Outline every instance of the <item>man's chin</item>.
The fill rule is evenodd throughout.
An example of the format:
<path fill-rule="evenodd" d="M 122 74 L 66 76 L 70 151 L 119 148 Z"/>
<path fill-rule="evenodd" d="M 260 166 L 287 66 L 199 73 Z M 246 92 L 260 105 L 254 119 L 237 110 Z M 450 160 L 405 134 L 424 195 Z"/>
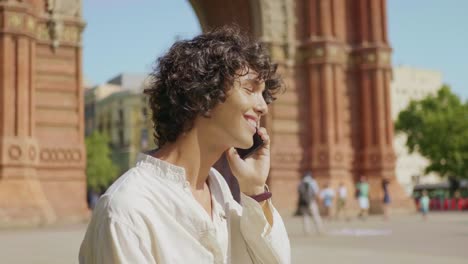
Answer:
<path fill-rule="evenodd" d="M 238 144 L 237 148 L 246 149 L 248 149 L 253 146 L 253 139 L 252 137 L 248 140 L 243 140 L 241 144 Z"/>

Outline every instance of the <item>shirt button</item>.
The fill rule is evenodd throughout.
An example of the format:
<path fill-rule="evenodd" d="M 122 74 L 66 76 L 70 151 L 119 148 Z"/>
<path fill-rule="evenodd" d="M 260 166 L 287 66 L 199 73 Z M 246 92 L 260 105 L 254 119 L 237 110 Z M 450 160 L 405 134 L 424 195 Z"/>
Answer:
<path fill-rule="evenodd" d="M 221 213 L 219 213 L 219 217 L 223 220 L 226 220 L 226 218 L 225 214 Z"/>

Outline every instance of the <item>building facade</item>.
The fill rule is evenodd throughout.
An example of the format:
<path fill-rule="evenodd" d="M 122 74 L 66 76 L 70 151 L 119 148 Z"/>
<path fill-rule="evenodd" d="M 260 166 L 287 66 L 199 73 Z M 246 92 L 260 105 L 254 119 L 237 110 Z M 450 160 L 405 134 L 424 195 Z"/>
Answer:
<path fill-rule="evenodd" d="M 135 164 L 137 154 L 154 146 L 152 130 L 152 125 L 149 116 L 149 112 L 147 108 L 146 99 L 142 93 L 146 80 L 146 76 L 142 75 L 125 73 L 112 78 L 108 83 L 91 88 L 86 92 L 85 99 L 85 108 L 86 136 L 96 130 L 109 136 L 113 162 L 119 167 L 119 173 L 123 173 Z"/>
<path fill-rule="evenodd" d="M 391 83 L 392 109 L 392 116 L 393 120 L 397 120 L 399 112 L 406 108 L 409 104 L 411 100 L 420 100 L 429 95 L 436 95 L 442 84 L 442 74 L 438 71 L 422 69 L 406 66 L 398 66 L 393 68 L 393 78 Z M 398 181 L 404 188 L 407 194 L 410 195 L 415 184 L 422 183 L 435 183 L 441 180 L 439 176 L 435 173 L 425 174 L 424 170 L 429 165 L 429 161 L 418 153 L 414 152 L 410 154 L 406 145 L 407 136 L 403 133 L 396 133 L 394 139 L 394 147 L 397 158 L 396 165 L 396 174 Z"/>

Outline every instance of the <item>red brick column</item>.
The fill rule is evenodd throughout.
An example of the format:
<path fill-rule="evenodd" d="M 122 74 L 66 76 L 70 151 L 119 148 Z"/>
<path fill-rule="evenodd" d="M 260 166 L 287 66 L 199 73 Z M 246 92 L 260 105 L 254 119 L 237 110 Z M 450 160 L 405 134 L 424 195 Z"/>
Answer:
<path fill-rule="evenodd" d="M 350 171 L 352 155 L 349 134 L 349 129 L 346 124 L 346 111 L 348 104 L 346 89 L 345 75 L 347 58 L 345 15 L 346 6 L 344 1 L 332 1 L 313 0 L 305 2 L 298 8 L 304 12 L 302 33 L 300 39 L 298 69 L 305 76 L 300 85 L 305 91 L 304 95 L 307 99 L 306 108 L 308 112 L 307 119 L 302 121 L 308 125 L 304 134 L 307 144 L 308 158 L 304 169 L 311 169 L 321 186 L 328 182 L 335 188 L 342 181 L 350 190 L 353 184 Z"/>
<path fill-rule="evenodd" d="M 51 208 L 49 201 L 45 197 L 45 193 L 38 179 L 36 167 L 39 159 L 39 147 L 34 133 L 35 93 L 35 83 L 36 75 L 35 68 L 36 24 L 37 19 L 31 7 L 27 3 L 9 2 L 0 2 L 0 18 L 2 22 L 0 37 L 0 183 L 0 225 L 25 225 L 38 223 L 51 222 L 55 220 L 55 214 Z"/>
<path fill-rule="evenodd" d="M 0 195 L 0 225 L 32 225 L 82 219 L 87 216 L 86 199 L 85 154 L 83 140 L 83 100 L 81 82 L 81 54 L 80 37 L 83 26 L 80 18 L 61 16 L 59 27 L 51 27 L 53 20 L 46 3 L 37 1 L 1 1 L 0 6 Z"/>
<path fill-rule="evenodd" d="M 391 180 L 390 194 L 394 203 L 399 207 L 411 207 L 412 203 L 396 180 L 395 171 L 395 156 L 393 146 L 393 123 L 391 117 L 391 100 L 390 95 L 391 65 L 390 61 L 391 51 L 388 41 L 386 23 L 386 0 L 358 0 L 355 15 L 358 21 L 358 43 L 354 47 L 352 55 L 359 89 L 360 128 L 361 133 L 356 165 L 357 178 L 362 175 L 367 177 L 371 186 L 370 198 L 371 202 L 371 212 L 381 212 L 382 208 L 383 193 L 381 183 L 384 178 Z"/>

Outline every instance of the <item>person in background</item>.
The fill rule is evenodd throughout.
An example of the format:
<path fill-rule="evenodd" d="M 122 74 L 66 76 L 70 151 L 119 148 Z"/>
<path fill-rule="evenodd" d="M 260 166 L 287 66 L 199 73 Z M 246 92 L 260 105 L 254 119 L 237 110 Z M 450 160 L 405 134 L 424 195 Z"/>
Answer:
<path fill-rule="evenodd" d="M 382 180 L 383 198 L 383 210 L 384 220 L 387 221 L 389 220 L 389 209 L 390 203 L 391 201 L 388 187 L 389 183 L 389 181 L 388 179 L 384 179 Z"/>
<path fill-rule="evenodd" d="M 326 183 L 324 187 L 320 194 L 320 198 L 322 199 L 324 208 L 325 208 L 325 215 L 326 219 L 331 220 L 331 214 L 333 202 L 335 195 L 335 194 L 334 190 L 330 187 L 330 183 Z"/>
<path fill-rule="evenodd" d="M 99 200 L 100 194 L 92 188 L 88 188 L 87 191 L 87 196 L 88 208 L 92 210 L 94 210 L 94 209 L 96 205 L 98 200 Z"/>
<path fill-rule="evenodd" d="M 335 218 L 338 220 L 340 218 L 340 214 L 343 214 L 344 219 L 349 220 L 346 213 L 346 204 L 347 194 L 347 190 L 343 182 L 340 182 L 337 192 L 338 193 L 337 202 L 337 208 Z"/>
<path fill-rule="evenodd" d="M 422 195 L 419 201 L 420 209 L 421 213 L 423 217 L 423 220 L 426 221 L 427 219 L 427 215 L 429 211 L 430 200 L 428 194 L 427 190 L 423 190 Z"/>
<path fill-rule="evenodd" d="M 358 217 L 363 220 L 367 218 L 369 207 L 369 185 L 365 176 L 361 176 L 359 181 L 356 186 L 358 203 L 359 203 L 360 211 Z"/>
<path fill-rule="evenodd" d="M 302 215 L 303 219 L 303 229 L 305 234 L 309 234 L 311 232 L 310 223 L 310 216 L 312 216 L 314 222 L 316 233 L 321 234 L 323 231 L 323 226 L 322 221 L 318 207 L 317 201 L 319 197 L 319 188 L 316 180 L 312 177 L 312 173 L 309 171 L 307 171 L 301 182 L 298 187 L 299 199 L 299 209 Z"/>

